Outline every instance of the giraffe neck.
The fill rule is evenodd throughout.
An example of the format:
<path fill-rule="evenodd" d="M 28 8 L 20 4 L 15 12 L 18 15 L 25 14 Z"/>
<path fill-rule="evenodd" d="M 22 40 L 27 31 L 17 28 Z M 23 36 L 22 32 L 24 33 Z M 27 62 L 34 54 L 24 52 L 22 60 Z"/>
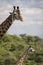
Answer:
<path fill-rule="evenodd" d="M 12 15 L 8 15 L 10 16 L 0 25 L 0 40 L 2 38 L 7 31 L 11 25 L 13 21 L 12 20 Z M 14 19 L 15 21 L 15 18 Z"/>
<path fill-rule="evenodd" d="M 28 50 L 29 52 L 29 47 L 24 53 L 20 59 L 19 59 L 15 65 L 23 65 L 23 63 L 28 57 L 28 52 L 29 54 Z"/>

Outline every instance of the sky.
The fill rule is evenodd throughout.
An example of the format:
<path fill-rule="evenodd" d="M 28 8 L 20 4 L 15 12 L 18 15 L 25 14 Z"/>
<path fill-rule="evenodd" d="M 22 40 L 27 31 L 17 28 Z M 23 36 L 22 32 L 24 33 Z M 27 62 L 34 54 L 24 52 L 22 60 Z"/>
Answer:
<path fill-rule="evenodd" d="M 9 12 L 12 12 L 13 10 L 13 6 L 19 6 L 20 8 L 21 13 L 23 20 L 23 22 L 19 21 L 20 20 L 15 20 L 12 25 L 7 32 L 9 34 L 18 34 L 16 35 L 22 34 L 26 34 L 31 35 L 38 36 L 42 38 L 43 38 L 43 0 L 0 0 L 0 24 L 9 16 Z"/>

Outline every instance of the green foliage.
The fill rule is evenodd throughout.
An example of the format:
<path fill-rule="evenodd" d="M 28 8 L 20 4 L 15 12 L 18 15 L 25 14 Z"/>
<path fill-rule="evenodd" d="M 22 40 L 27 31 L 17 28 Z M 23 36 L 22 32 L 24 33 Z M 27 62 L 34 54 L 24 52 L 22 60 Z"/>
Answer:
<path fill-rule="evenodd" d="M 13 58 L 12 58 L 5 59 L 5 63 L 4 61 L 5 65 L 11 65 L 15 63 L 15 60 Z"/>
<path fill-rule="evenodd" d="M 5 35 L 3 39 L 1 40 L 0 41 L 0 65 L 11 65 L 15 63 L 16 63 L 16 62 L 22 55 L 27 48 L 28 46 L 24 40 L 23 42 L 23 39 L 15 35 Z"/>
<path fill-rule="evenodd" d="M 13 65 L 15 62 L 16 64 L 16 62 L 24 53 L 30 44 L 36 51 L 36 53 L 31 53 L 30 53 L 28 58 L 24 63 L 23 65 L 39 65 L 43 65 L 43 63 L 42 63 L 43 61 L 43 55 L 41 55 L 41 53 L 42 53 L 43 53 L 43 39 L 38 38 L 40 37 L 35 36 L 31 36 L 24 34 L 19 35 L 21 36 L 13 35 L 5 35 L 1 41 L 0 39 L 0 65 Z M 38 53 L 40 53 L 40 54 L 40 55 L 35 54 Z M 40 61 L 41 64 L 40 64 L 39 64 L 39 60 Z"/>
<path fill-rule="evenodd" d="M 43 56 L 40 55 L 35 57 L 35 62 L 39 63 L 43 62 Z"/>

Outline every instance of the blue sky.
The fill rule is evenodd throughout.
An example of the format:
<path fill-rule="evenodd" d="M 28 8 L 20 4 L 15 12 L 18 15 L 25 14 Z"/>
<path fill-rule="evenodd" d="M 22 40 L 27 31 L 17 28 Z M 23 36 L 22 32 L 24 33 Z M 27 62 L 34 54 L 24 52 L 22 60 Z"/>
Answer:
<path fill-rule="evenodd" d="M 12 26 L 10 27 L 7 33 L 12 34 L 22 34 L 26 33 L 26 34 L 38 36 L 42 38 L 43 38 L 43 0 L 0 0 L 0 25 L 9 15 L 9 11 L 12 11 L 13 9 L 13 5 L 18 6 L 20 7 L 21 13 L 23 17 L 23 21 L 25 22 L 17 21 L 17 20 L 13 22 Z"/>

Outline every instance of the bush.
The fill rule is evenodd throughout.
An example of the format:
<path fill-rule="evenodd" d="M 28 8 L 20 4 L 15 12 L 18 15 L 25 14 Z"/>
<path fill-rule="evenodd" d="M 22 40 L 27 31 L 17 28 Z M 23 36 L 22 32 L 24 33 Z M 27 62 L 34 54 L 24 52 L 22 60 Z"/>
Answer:
<path fill-rule="evenodd" d="M 38 55 L 35 59 L 35 62 L 39 63 L 43 62 L 43 57 L 39 55 L 39 57 Z"/>
<path fill-rule="evenodd" d="M 16 61 L 12 58 L 9 58 L 5 60 L 5 65 L 13 65 L 15 62 Z"/>
<path fill-rule="evenodd" d="M 16 46 L 13 44 L 11 44 L 11 49 L 10 47 L 9 51 L 15 51 L 16 50 Z"/>
<path fill-rule="evenodd" d="M 4 65 L 4 62 L 0 62 L 0 65 Z"/>
<path fill-rule="evenodd" d="M 23 45 L 19 45 L 17 46 L 18 50 L 20 50 L 24 49 L 24 46 Z"/>

